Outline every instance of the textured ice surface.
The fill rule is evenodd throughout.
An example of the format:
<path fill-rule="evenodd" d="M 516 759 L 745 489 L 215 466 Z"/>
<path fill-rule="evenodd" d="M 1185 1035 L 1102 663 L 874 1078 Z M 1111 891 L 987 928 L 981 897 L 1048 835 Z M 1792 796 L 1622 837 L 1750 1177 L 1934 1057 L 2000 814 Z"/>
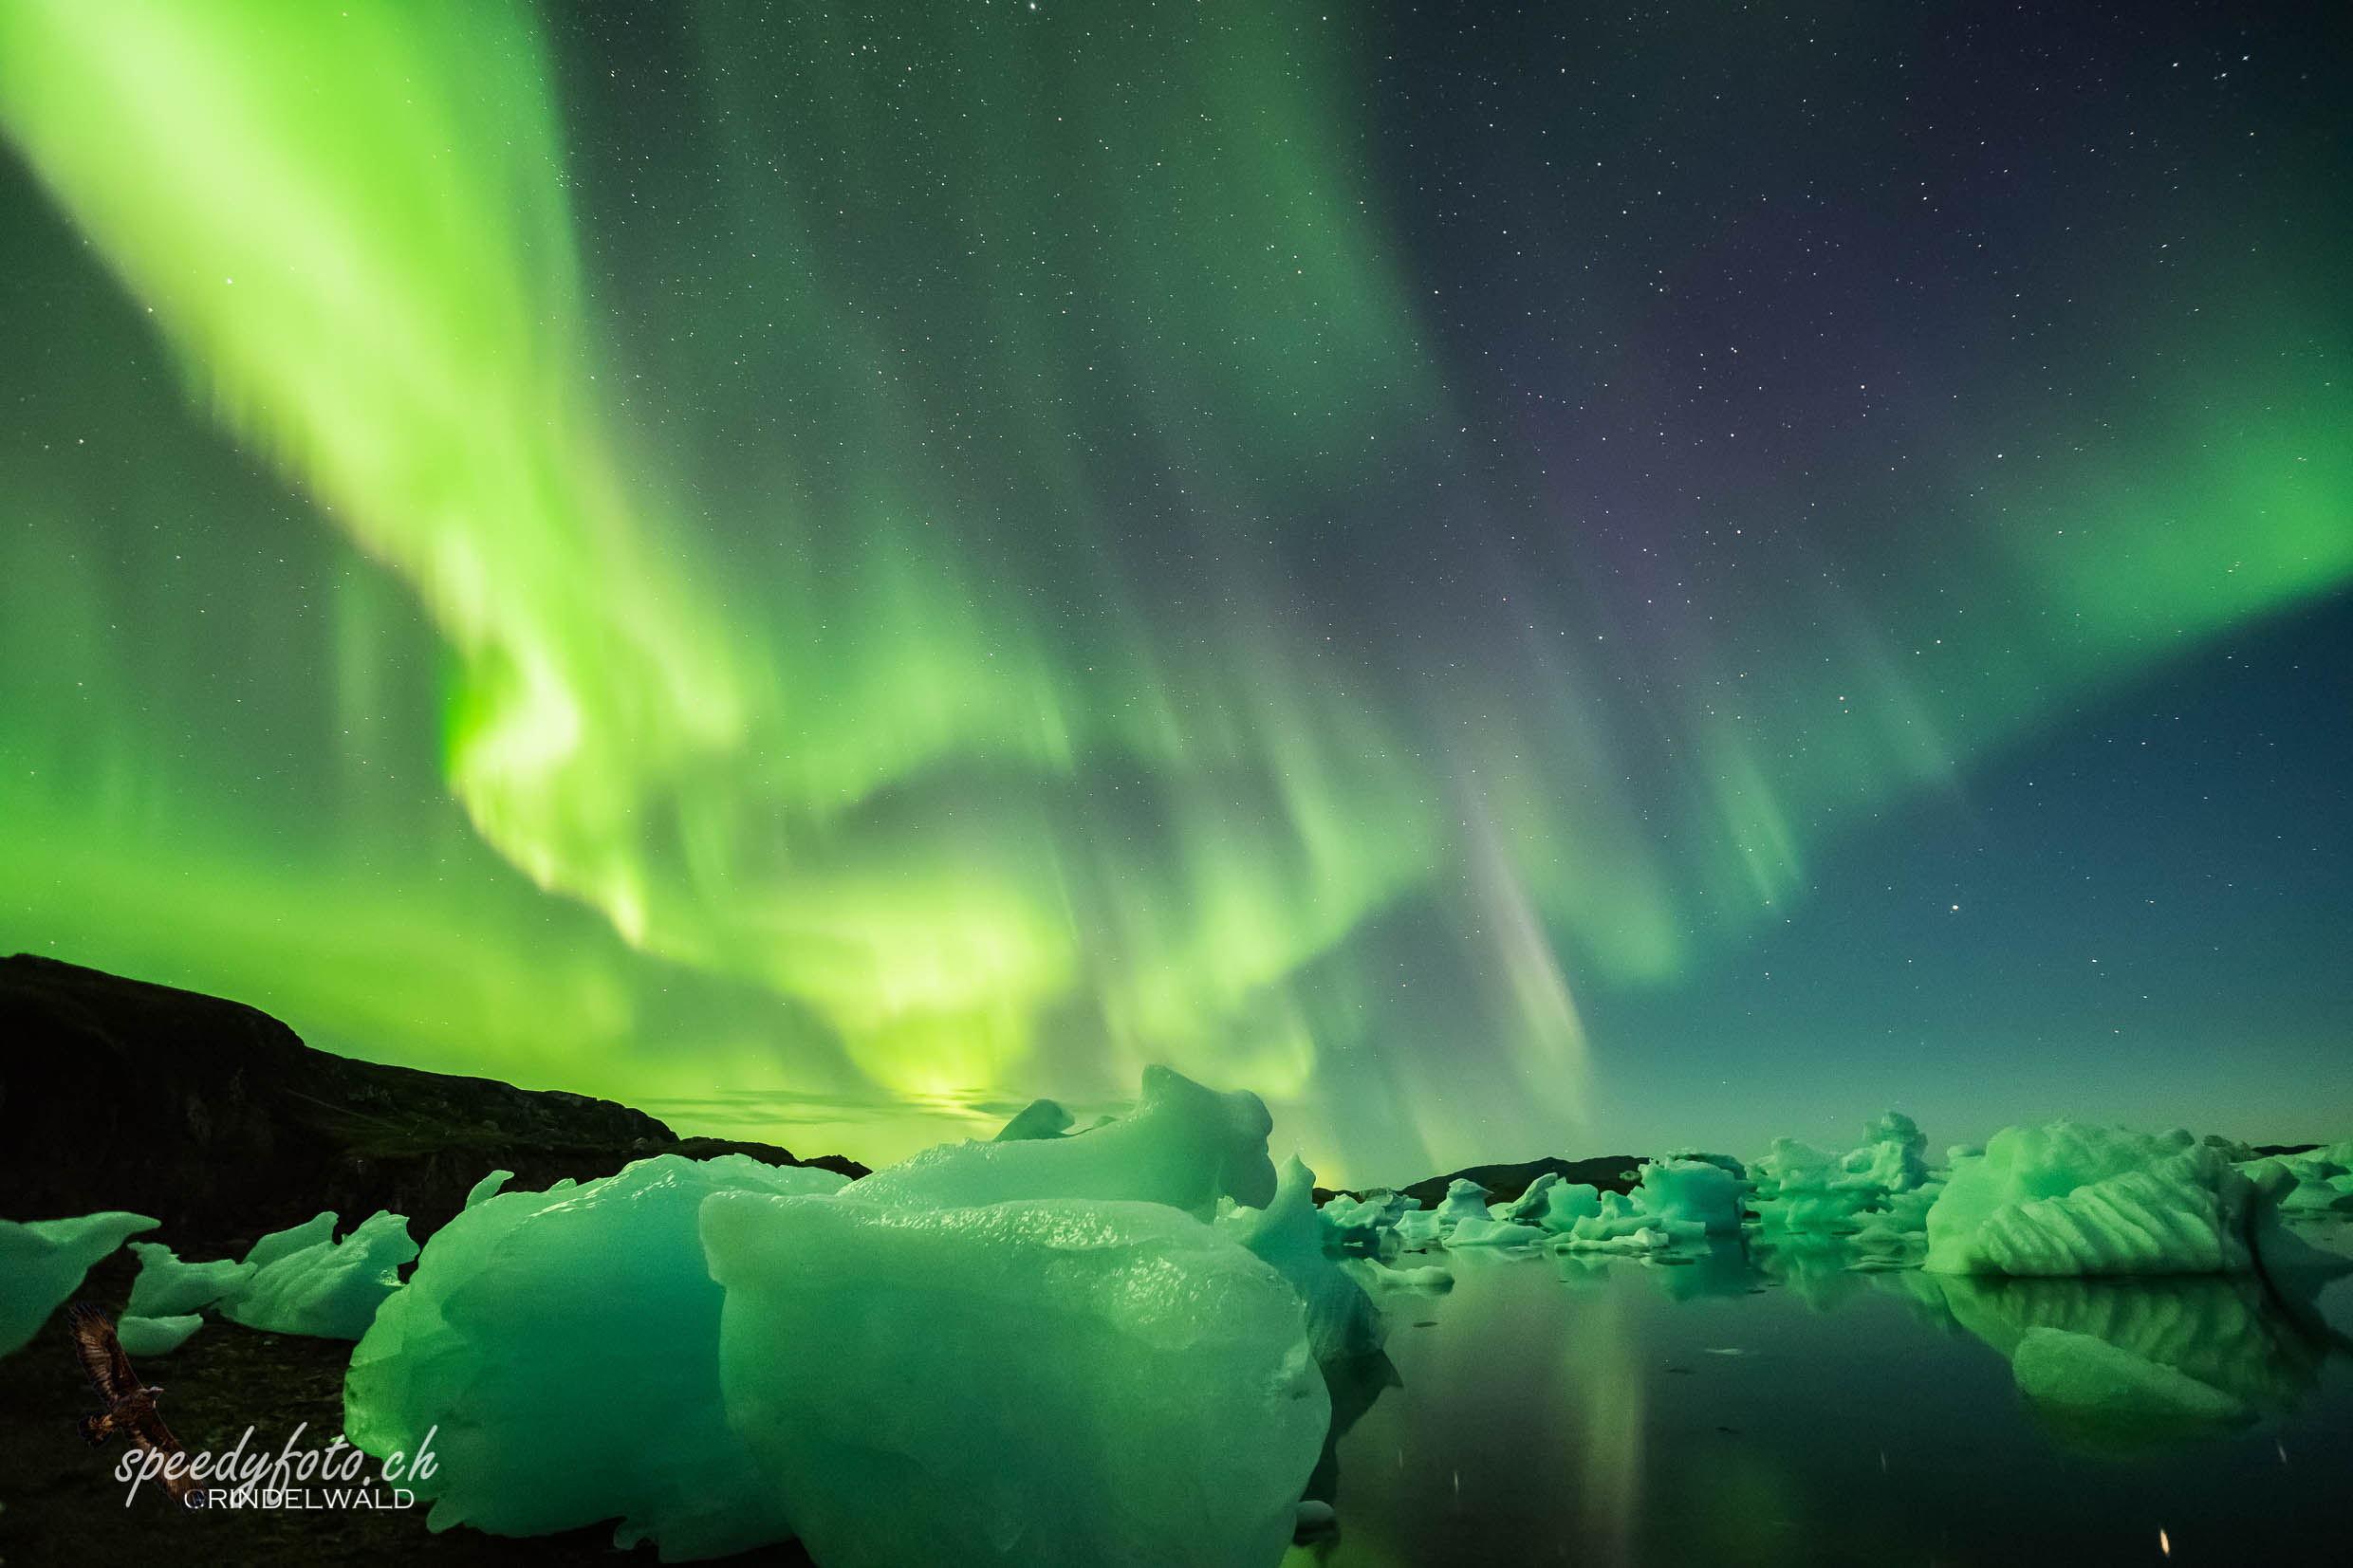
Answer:
<path fill-rule="evenodd" d="M 1386 1323 L 1362 1288 L 1325 1252 L 1324 1227 L 1312 1201 L 1313 1172 L 1294 1155 L 1283 1167 L 1275 1198 L 1264 1210 L 1241 1209 L 1232 1222 L 1221 1222 L 1219 1228 L 1251 1252 L 1275 1268 L 1299 1295 L 1305 1304 L 1311 1348 L 1319 1362 L 1363 1355 L 1380 1348 L 1385 1338 Z"/>
<path fill-rule="evenodd" d="M 1142 1095 L 1135 1111 L 1109 1123 L 1073 1135 L 939 1145 L 857 1181 L 850 1193 L 862 1201 L 919 1208 L 967 1207 L 1042 1197 L 1075 1197 L 1158 1202 L 1209 1220 L 1221 1194 L 1248 1207 L 1264 1208 L 1273 1197 L 1277 1179 L 1266 1145 L 1272 1122 L 1261 1099 L 1248 1091 L 1219 1094 L 1158 1065 L 1142 1074 Z"/>
<path fill-rule="evenodd" d="M 340 1216 L 334 1210 L 325 1210 L 298 1226 L 264 1235 L 250 1249 L 244 1261 L 257 1270 L 289 1254 L 331 1240 Z"/>
<path fill-rule="evenodd" d="M 1696 1223 L 1708 1233 L 1728 1234 L 1738 1232 L 1742 1215 L 1741 1203 L 1746 1184 L 1717 1164 L 1689 1159 L 1643 1163 L 1636 1194 L 1645 1211 L 1661 1219 Z"/>
<path fill-rule="evenodd" d="M 1394 1228 L 1401 1245 L 1408 1249 L 1424 1248 L 1440 1241 L 1440 1219 L 1437 1210 L 1415 1209 L 1399 1214 Z"/>
<path fill-rule="evenodd" d="M 856 1187 L 833 1201 L 724 1192 L 704 1203 L 701 1227 L 713 1275 L 727 1287 L 719 1357 L 729 1413 L 780 1489 L 810 1554 L 827 1568 L 1022 1564 L 1026 1568 L 1275 1563 L 1282 1557 L 1328 1423 L 1328 1399 L 1311 1356 L 1300 1298 L 1270 1265 L 1173 1208 L 1155 1203 L 1045 1200 L 933 1210 L 859 1201 Z"/>
<path fill-rule="evenodd" d="M 1558 1249 L 1640 1253 L 1664 1249 L 1678 1241 L 1696 1241 L 1706 1233 L 1703 1223 L 1660 1217 L 1645 1210 L 1639 1194 L 1611 1192 L 1599 1193 L 1594 1212 L 1578 1216 L 1566 1230 L 1555 1233 L 1551 1244 Z"/>
<path fill-rule="evenodd" d="M 2041 1127 L 2008 1127 L 1989 1140 L 1984 1155 L 1959 1160 L 1926 1219 L 1929 1246 L 1924 1266 L 1933 1272 L 2053 1276 L 2233 1272 L 2251 1266 L 2247 1236 L 2256 1188 L 2214 1149 L 2177 1130 L 2155 1135 L 2062 1119 Z"/>
<path fill-rule="evenodd" d="M 1417 1208 L 1417 1201 L 1399 1193 L 1390 1192 L 1359 1200 L 1340 1193 L 1318 1210 L 1327 1249 L 1357 1255 L 1377 1255 L 1381 1251 L 1384 1238 L 1394 1231 L 1400 1216 Z"/>
<path fill-rule="evenodd" d="M 1600 1215 L 1601 1209 L 1601 1193 L 1593 1184 L 1563 1183 L 1547 1189 L 1543 1206 L 1533 1217 L 1538 1225 L 1547 1231 L 1567 1232 L 1580 1220 Z"/>
<path fill-rule="evenodd" d="M 245 1326 L 264 1331 L 358 1340 L 367 1330 L 380 1304 L 399 1288 L 397 1268 L 417 1256 L 418 1246 L 409 1235 L 405 1217 L 380 1210 L 341 1241 L 322 1240 L 278 1254 L 253 1271 L 234 1293 L 220 1301 L 222 1315 Z M 334 1215 L 324 1216 L 331 1231 Z"/>
<path fill-rule="evenodd" d="M 1848 1231 L 1858 1227 L 1857 1213 L 1870 1202 L 1874 1190 L 1866 1184 L 1848 1180 L 1842 1159 L 1795 1138 L 1775 1138 L 1768 1153 L 1751 1166 L 1759 1180 L 1754 1208 L 1766 1229 L 1808 1232 Z"/>
<path fill-rule="evenodd" d="M 158 1221 L 124 1211 L 105 1211 L 80 1217 L 30 1222 L 0 1221 L 0 1355 L 9 1354 L 29 1340 L 52 1311 L 74 1293 L 92 1265 L 117 1249 L 129 1235 L 157 1227 Z"/>
<path fill-rule="evenodd" d="M 462 1522 L 511 1536 L 554 1532 L 620 1517 L 616 1540 L 624 1548 L 652 1538 L 669 1560 L 730 1553 L 790 1534 L 779 1503 L 723 1417 L 716 1367 L 721 1288 L 710 1279 L 697 1232 L 697 1208 L 715 1190 L 821 1194 L 840 1189 L 843 1177 L 817 1169 L 770 1167 L 740 1154 L 699 1162 L 670 1154 L 634 1163 L 612 1177 L 543 1192 L 501 1192 L 458 1213 L 429 1241 L 409 1283 L 387 1302 L 355 1350 L 346 1384 L 346 1429 L 356 1445 L 376 1456 L 414 1451 L 430 1428 L 442 1462 L 435 1476 L 414 1484 L 436 1529 Z"/>
<path fill-rule="evenodd" d="M 188 1264 L 178 1259 L 169 1245 L 135 1241 L 129 1245 L 141 1263 L 124 1311 L 126 1315 L 153 1318 L 164 1318 L 194 1313 L 239 1290 L 254 1272 L 252 1264 L 232 1260 Z"/>
<path fill-rule="evenodd" d="M 1459 1177 L 1453 1180 L 1436 1211 L 1440 1237 L 1450 1236 L 1462 1221 L 1473 1219 L 1486 1221 L 1490 1219 L 1487 1190 L 1475 1182 Z"/>
<path fill-rule="evenodd" d="M 2275 1156 L 2240 1166 L 2241 1172 L 2274 1190 L 2279 1208 L 2291 1212 L 2307 1213 L 2353 1210 L 2353 1178 L 2347 1178 L 2344 1166 L 2327 1157 L 2327 1150 L 2301 1155 Z M 2280 1173 L 2278 1177 L 2269 1176 L 2272 1167 Z"/>
<path fill-rule="evenodd" d="M 176 1349 L 203 1324 L 201 1315 L 191 1313 L 185 1315 L 156 1317 L 123 1315 L 116 1324 L 119 1341 L 126 1353 L 134 1357 L 164 1356 Z"/>
<path fill-rule="evenodd" d="M 1490 1213 L 1494 1219 L 1522 1224 L 1536 1224 L 1547 1207 L 1550 1192 L 1562 1184 L 1563 1178 L 1558 1171 L 1547 1171 L 1539 1175 L 1517 1198 L 1505 1203 L 1490 1206 Z"/>
<path fill-rule="evenodd" d="M 1918 1188 L 1928 1179 L 1929 1169 L 1925 1156 L 1926 1139 L 1912 1117 L 1890 1110 L 1866 1128 L 1863 1145 L 1850 1152 L 1841 1163 L 1844 1174 L 1859 1178 L 1882 1193 L 1899 1193 Z"/>
<path fill-rule="evenodd" d="M 1865 1127 L 1862 1144 L 1839 1156 L 1791 1138 L 1775 1139 L 1769 1153 L 1752 1165 L 1756 1195 L 1752 1206 L 1763 1230 L 1778 1233 L 1858 1234 L 1869 1245 L 1884 1249 L 1898 1244 L 1917 1248 L 1918 1242 L 1903 1239 L 1919 1231 L 1930 1199 L 1918 1196 L 1937 1185 L 1926 1157 L 1926 1137 L 1909 1116 L 1889 1110 Z"/>

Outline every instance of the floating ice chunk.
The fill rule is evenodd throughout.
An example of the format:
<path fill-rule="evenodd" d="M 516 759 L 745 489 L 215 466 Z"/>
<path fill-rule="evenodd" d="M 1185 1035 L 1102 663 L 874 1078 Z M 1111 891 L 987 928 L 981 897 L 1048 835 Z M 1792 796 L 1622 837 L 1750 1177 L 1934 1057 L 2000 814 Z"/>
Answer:
<path fill-rule="evenodd" d="M 1283 1167 L 1275 1198 L 1265 1210 L 1242 1210 L 1233 1224 L 1220 1226 L 1239 1245 L 1275 1268 L 1300 1296 L 1306 1308 L 1310 1343 L 1318 1363 L 1366 1354 L 1380 1348 L 1385 1339 L 1386 1322 L 1361 1286 L 1325 1254 L 1322 1225 L 1312 1202 L 1313 1172 L 1294 1155 Z"/>
<path fill-rule="evenodd" d="M 339 1219 L 337 1211 L 325 1210 L 298 1226 L 264 1235 L 249 1251 L 244 1261 L 257 1270 L 294 1252 L 330 1241 Z"/>
<path fill-rule="evenodd" d="M 126 1316 L 160 1319 L 194 1313 L 240 1290 L 255 1271 L 250 1264 L 231 1260 L 189 1264 L 178 1259 L 169 1245 L 135 1241 L 129 1245 L 141 1263 L 124 1311 Z"/>
<path fill-rule="evenodd" d="M 1934 1272 L 2048 1276 L 2233 1272 L 2252 1265 L 2246 1236 L 2256 1188 L 2217 1152 L 2178 1130 L 2154 1135 L 2061 1119 L 2042 1127 L 2008 1127 L 1989 1140 L 1985 1155 L 1960 1160 L 1925 1220 L 1930 1245 L 1924 1266 Z"/>
<path fill-rule="evenodd" d="M 1693 1160 L 1672 1159 L 1642 1164 L 1636 1195 L 1643 1210 L 1661 1219 L 1697 1223 L 1705 1233 L 1731 1234 L 1739 1231 L 1744 1183 L 1716 1164 Z"/>
<path fill-rule="evenodd" d="M 739 1153 L 699 1162 L 666 1153 L 579 1187 L 501 1193 L 460 1212 L 428 1241 L 409 1283 L 386 1302 L 354 1352 L 345 1389 L 345 1427 L 356 1446 L 378 1457 L 416 1450 L 431 1428 L 441 1466 L 411 1488 L 432 1503 L 431 1527 L 466 1523 L 498 1534 L 531 1536 L 620 1518 L 615 1542 L 623 1550 L 652 1539 L 666 1561 L 726 1555 L 790 1535 L 782 1508 L 745 1446 L 725 1425 L 716 1362 L 721 1289 L 710 1278 L 695 1226 L 700 1203 L 716 1190 L 819 1195 L 839 1190 L 843 1178 L 820 1169 L 769 1166 Z"/>
<path fill-rule="evenodd" d="M 262 1331 L 357 1340 L 363 1336 L 381 1303 L 400 1287 L 397 1269 L 418 1255 L 417 1244 L 408 1234 L 406 1217 L 380 1210 L 340 1242 L 320 1241 L 274 1258 L 254 1271 L 219 1307 L 224 1316 L 247 1327 Z"/>
<path fill-rule="evenodd" d="M 119 1342 L 128 1355 L 139 1357 L 164 1356 L 176 1349 L 203 1324 L 201 1314 L 157 1317 L 136 1316 L 125 1313 L 116 1324 Z"/>
<path fill-rule="evenodd" d="M 1283 1556 L 1330 1415 L 1298 1296 L 1271 1266 L 1168 1205 L 1054 1199 L 928 1210 L 859 1201 L 856 1185 L 838 1201 L 717 1193 L 700 1215 L 712 1276 L 726 1287 L 719 1362 L 730 1421 L 754 1449 L 813 1558 L 830 1568 L 957 1568 L 961 1565 L 1271 1564 Z"/>
<path fill-rule="evenodd" d="M 1262 1100 L 1245 1090 L 1220 1095 L 1157 1064 L 1143 1070 L 1141 1100 L 1130 1115 L 1079 1135 L 995 1142 L 968 1141 L 936 1146 L 853 1183 L 848 1193 L 862 1201 L 919 1208 L 966 1207 L 1041 1197 L 1076 1197 L 1159 1202 L 1208 1221 L 1221 1193 L 1247 1207 L 1263 1208 L 1272 1200 L 1277 1180 L 1266 1145 L 1272 1123 Z"/>
<path fill-rule="evenodd" d="M 1839 1159 L 1798 1139 L 1783 1137 L 1774 1139 L 1769 1153 L 1753 1165 L 1760 1180 L 1754 1208 L 1765 1228 L 1799 1232 L 1850 1231 L 1858 1227 L 1855 1217 L 1871 1200 L 1877 1190 L 1866 1182 L 1850 1181 Z"/>
<path fill-rule="evenodd" d="M 156 1227 L 159 1221 L 125 1211 L 104 1211 L 80 1217 L 30 1222 L 0 1221 L 0 1356 L 11 1353 L 28 1341 L 52 1312 L 78 1289 L 90 1267 L 119 1248 L 129 1235 Z"/>
<path fill-rule="evenodd" d="M 1550 1193 L 1561 1185 L 1563 1179 L 1558 1171 L 1547 1171 L 1539 1175 L 1517 1198 L 1502 1204 L 1489 1206 L 1491 1215 L 1497 1220 L 1524 1224 L 1536 1224 L 1547 1207 Z"/>
<path fill-rule="evenodd" d="M 1376 1198 L 1356 1199 L 1341 1193 L 1319 1208 L 1326 1249 L 1349 1254 L 1377 1255 L 1381 1249 L 1382 1238 L 1394 1229 L 1400 1215 L 1417 1207 L 1417 1200 L 1390 1191 Z"/>
<path fill-rule="evenodd" d="M 1547 1232 L 1536 1227 L 1503 1221 L 1481 1215 L 1460 1220 L 1445 1240 L 1447 1247 L 1533 1245 L 1548 1240 Z"/>
<path fill-rule="evenodd" d="M 1466 1178 L 1454 1178 L 1436 1210 L 1438 1233 L 1447 1237 L 1465 1220 L 1475 1219 L 1485 1222 L 1490 1219 L 1486 1189 Z"/>
<path fill-rule="evenodd" d="M 1551 1232 L 1567 1232 L 1579 1220 L 1599 1215 L 1601 1211 L 1601 1193 L 1593 1184 L 1563 1183 L 1547 1189 L 1543 1206 L 1533 1218 L 1542 1228 Z"/>
<path fill-rule="evenodd" d="M 1866 1127 L 1863 1145 L 1849 1153 L 1841 1163 L 1844 1173 L 1883 1193 L 1900 1193 L 1918 1187 L 1928 1179 L 1926 1138 L 1911 1116 L 1890 1110 Z"/>
<path fill-rule="evenodd" d="M 1909 1232 L 1925 1232 L 1927 1214 L 1947 1185 L 1943 1180 L 1934 1178 L 1908 1190 L 1893 1194 L 1885 1203 L 1883 1224 L 1896 1230 Z"/>
<path fill-rule="evenodd" d="M 2012 1356 L 2012 1372 L 2020 1391 L 2038 1403 L 2107 1423 L 2138 1425 L 2154 1421 L 2173 1425 L 2227 1427 L 2251 1420 L 2255 1412 L 2238 1398 L 2180 1371 L 2093 1336 L 2040 1325 L 2025 1331 Z"/>
<path fill-rule="evenodd" d="M 1600 1193 L 1597 1213 L 1576 1221 L 1569 1233 L 1574 1238 L 1585 1241 L 1599 1241 L 1628 1237 L 1643 1229 L 1658 1228 L 1660 1235 L 1666 1233 L 1655 1218 L 1644 1210 L 1638 1194 L 1611 1192 Z"/>
<path fill-rule="evenodd" d="M 1401 1245 L 1408 1250 L 1427 1247 L 1439 1242 L 1439 1213 L 1435 1210 L 1417 1209 L 1405 1212 L 1399 1215 L 1394 1229 Z"/>
<path fill-rule="evenodd" d="M 472 1208 L 481 1202 L 497 1194 L 515 1174 L 512 1171 L 501 1169 L 489 1172 L 469 1190 L 461 1208 Z"/>
<path fill-rule="evenodd" d="M 1410 1288 L 1427 1290 L 1447 1290 L 1453 1287 L 1455 1277 L 1451 1269 L 1442 1265 L 1429 1265 L 1402 1268 L 1393 1268 L 1373 1263 L 1370 1266 L 1371 1277 L 1378 1285 L 1386 1288 Z"/>
<path fill-rule="evenodd" d="M 2333 1162 L 2310 1155 L 2297 1156 L 2276 1156 L 2265 1163 L 2276 1166 L 2288 1179 L 2279 1184 L 2278 1207 L 2285 1211 L 2305 1213 L 2353 1210 L 2353 1191 L 2341 1178 L 2340 1170 Z M 2241 1167 L 2242 1172 L 2256 1178 L 2254 1167 Z"/>

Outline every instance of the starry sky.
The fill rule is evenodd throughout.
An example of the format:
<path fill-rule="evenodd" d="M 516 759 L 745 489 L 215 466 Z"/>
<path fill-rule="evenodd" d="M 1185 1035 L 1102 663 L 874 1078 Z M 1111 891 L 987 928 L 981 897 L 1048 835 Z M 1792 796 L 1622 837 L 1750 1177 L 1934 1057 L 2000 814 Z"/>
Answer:
<path fill-rule="evenodd" d="M 354 1055 L 628 1098 L 680 1126 L 881 1159 L 986 1125 L 1035 1094 L 1108 1106 L 1148 1061 L 1268 1096 L 1280 1132 L 1333 1180 L 1405 1180 L 1475 1159 L 1848 1136 L 1891 1105 L 1948 1143 L 2059 1113 L 2288 1140 L 2353 1132 L 2353 145 L 2343 23 L 2309 6 L 1326 8 L 1275 0 L 1157 4 L 282 6 L 217 0 L 138 17 L 65 0 L 0 2 L 0 944 L 241 998 Z"/>

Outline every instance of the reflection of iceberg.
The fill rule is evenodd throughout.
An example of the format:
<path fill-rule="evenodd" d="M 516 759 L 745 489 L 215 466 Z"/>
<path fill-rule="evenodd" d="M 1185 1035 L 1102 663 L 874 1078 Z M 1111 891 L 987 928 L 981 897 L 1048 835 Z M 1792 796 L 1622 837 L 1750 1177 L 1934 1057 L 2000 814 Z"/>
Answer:
<path fill-rule="evenodd" d="M 2095 1452 L 2126 1454 L 2195 1441 L 2295 1406 L 2310 1392 L 2328 1349 L 2328 1339 L 2278 1302 L 2257 1277 L 2212 1276 L 2151 1279 L 2011 1279 L 1961 1276 L 1917 1276 L 1940 1290 L 1951 1317 L 2010 1359 L 2020 1388 L 2039 1413 L 2075 1446 Z"/>

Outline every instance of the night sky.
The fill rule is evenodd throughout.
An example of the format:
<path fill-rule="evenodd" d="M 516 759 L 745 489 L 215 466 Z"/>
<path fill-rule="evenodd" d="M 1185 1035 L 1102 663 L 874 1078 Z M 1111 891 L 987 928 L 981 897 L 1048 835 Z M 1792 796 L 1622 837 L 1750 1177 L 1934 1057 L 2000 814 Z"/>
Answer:
<path fill-rule="evenodd" d="M 1269 1097 L 1279 1133 L 1333 1179 L 1405 1180 L 1472 1159 L 1849 1137 L 1892 1105 L 1943 1144 L 2058 1113 L 2288 1140 L 2353 1129 L 2353 51 L 2343 15 L 2317 6 L 1328 8 L 1253 0 L 1176 5 L 195 5 L 131 14 L 65 0 L 0 2 L 0 944 L 240 998 L 351 1054 L 627 1098 L 678 1125 L 884 1159 L 1040 1096 L 1108 1105 L 1147 1061 Z"/>

